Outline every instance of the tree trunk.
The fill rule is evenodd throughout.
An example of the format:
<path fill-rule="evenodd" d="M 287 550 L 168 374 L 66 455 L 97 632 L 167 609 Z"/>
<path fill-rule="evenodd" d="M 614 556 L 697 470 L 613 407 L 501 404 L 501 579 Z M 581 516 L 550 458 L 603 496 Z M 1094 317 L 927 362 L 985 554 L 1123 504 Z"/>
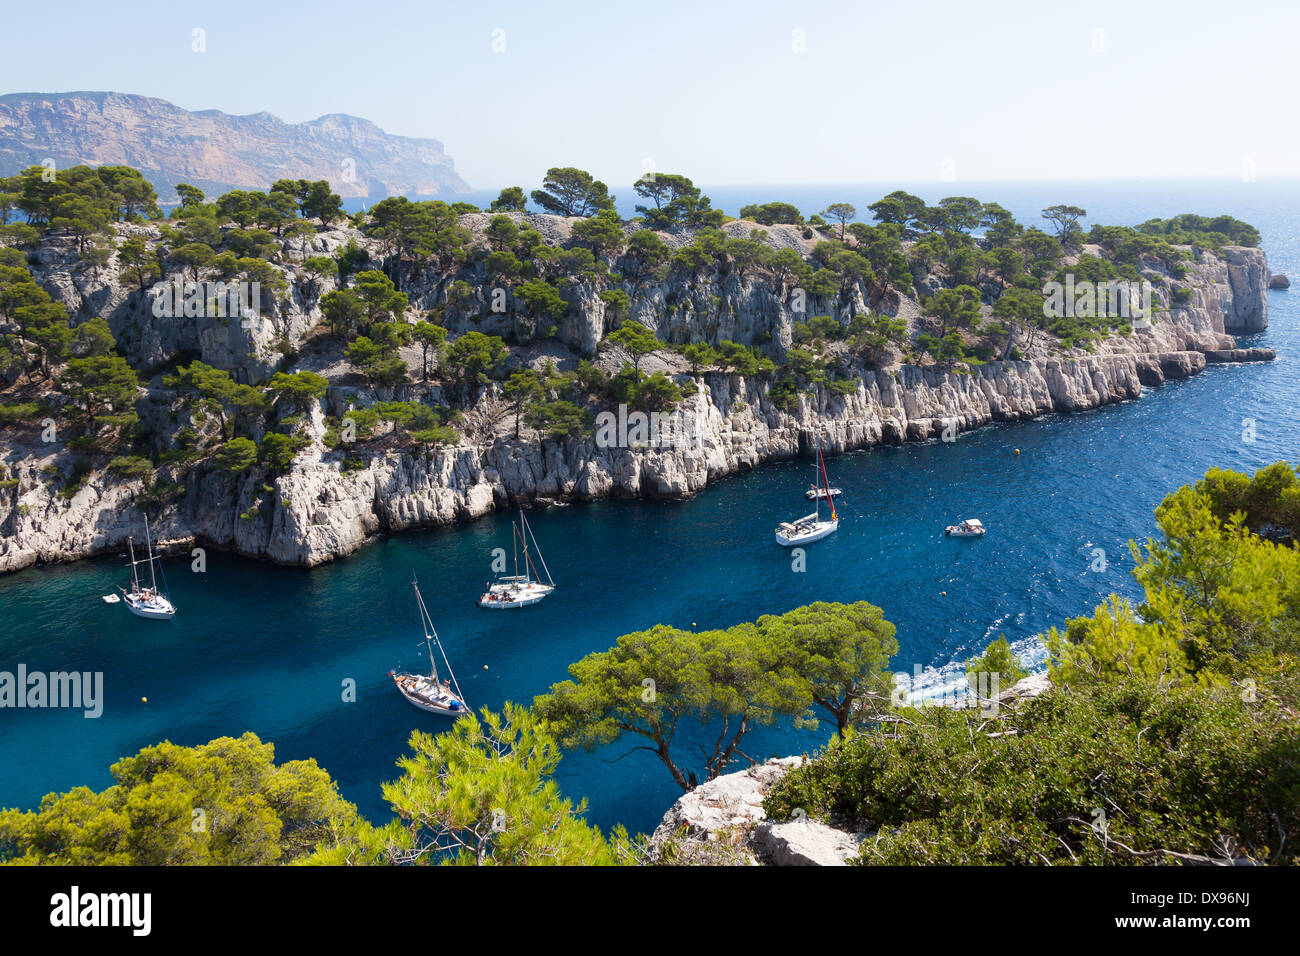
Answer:
<path fill-rule="evenodd" d="M 688 792 L 694 788 L 682 772 L 673 761 L 669 755 L 666 743 L 662 741 L 658 741 L 658 747 L 657 752 L 661 760 L 667 767 L 678 785 L 682 787 L 683 791 Z"/>

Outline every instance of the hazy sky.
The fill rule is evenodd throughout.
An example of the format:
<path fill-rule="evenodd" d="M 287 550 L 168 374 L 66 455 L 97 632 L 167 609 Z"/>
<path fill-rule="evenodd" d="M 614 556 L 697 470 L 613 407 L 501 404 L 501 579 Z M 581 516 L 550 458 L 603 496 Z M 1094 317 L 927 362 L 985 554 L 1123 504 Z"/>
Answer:
<path fill-rule="evenodd" d="M 440 139 L 474 188 L 535 184 L 549 165 L 581 165 L 613 185 L 630 184 L 648 164 L 707 184 L 1182 177 L 1242 179 L 1243 169 L 1262 180 L 1300 175 L 1300 129 L 1290 105 L 1300 80 L 1300 4 L 1189 2 L 785 2 L 492 3 L 488 2 L 109 2 L 19 5 L 5 0 L 2 21 L 13 30 L 0 48 L 0 92 L 114 90 L 157 96 L 187 108 L 243 113 L 269 111 L 290 122 L 341 111 L 371 119 L 391 133 Z M 203 29 L 206 52 L 193 52 L 195 29 Z"/>

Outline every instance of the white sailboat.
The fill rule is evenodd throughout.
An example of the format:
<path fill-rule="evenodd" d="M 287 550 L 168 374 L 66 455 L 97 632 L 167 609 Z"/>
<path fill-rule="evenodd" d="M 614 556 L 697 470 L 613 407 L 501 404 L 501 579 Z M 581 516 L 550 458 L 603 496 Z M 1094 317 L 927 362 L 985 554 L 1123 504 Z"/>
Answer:
<path fill-rule="evenodd" d="M 151 537 L 146 515 L 145 521 L 147 558 L 136 561 L 132 539 L 128 538 L 132 571 L 132 584 L 130 590 L 120 588 L 124 602 L 132 613 L 143 618 L 164 620 L 172 618 L 176 612 L 176 608 L 165 594 L 159 592 L 155 571 L 155 564 L 160 559 L 152 552 Z M 150 573 L 150 583 L 148 587 L 142 586 L 137 566 L 142 563 L 148 563 Z"/>
<path fill-rule="evenodd" d="M 544 559 L 521 509 L 519 528 L 512 525 L 514 549 L 514 575 L 501 576 L 494 582 L 488 582 L 486 590 L 477 601 L 480 607 L 496 609 L 516 608 L 536 604 L 556 589 Z M 530 555 L 530 540 L 546 576 L 546 582 L 542 581 Z M 519 555 L 522 549 L 524 573 L 520 574 Z"/>
<path fill-rule="evenodd" d="M 458 716 L 468 709 L 417 585 L 413 577 L 413 586 L 431 668 L 430 675 L 389 672 L 398 690 L 411 704 L 424 711 L 449 716 Z M 432 649 L 433 643 L 437 644 L 449 677 L 440 679 Z"/>
<path fill-rule="evenodd" d="M 775 530 L 776 543 L 786 547 L 800 546 L 820 540 L 830 535 L 838 529 L 838 517 L 835 506 L 835 500 L 828 482 L 823 459 L 819 448 L 817 456 L 822 479 L 822 495 L 814 499 L 815 512 L 789 522 L 782 522 Z M 820 503 L 823 499 L 827 500 L 830 512 L 830 518 L 825 520 L 820 518 Z"/>

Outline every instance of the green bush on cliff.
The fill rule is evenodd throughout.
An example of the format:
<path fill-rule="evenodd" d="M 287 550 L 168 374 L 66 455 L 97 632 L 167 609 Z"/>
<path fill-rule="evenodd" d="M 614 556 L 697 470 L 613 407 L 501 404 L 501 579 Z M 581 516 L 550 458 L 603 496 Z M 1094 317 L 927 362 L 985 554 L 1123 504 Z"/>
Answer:
<path fill-rule="evenodd" d="M 229 475 L 237 475 L 252 467 L 258 461 L 258 446 L 248 438 L 238 437 L 228 442 L 219 449 L 215 456 L 216 465 L 223 472 Z"/>
<path fill-rule="evenodd" d="M 0 404 L 0 424 L 25 423 L 34 423 L 43 415 L 47 413 L 46 407 L 40 403 L 32 402 L 25 402 L 21 403 Z"/>
<path fill-rule="evenodd" d="M 115 456 L 109 463 L 109 469 L 127 478 L 137 478 L 152 474 L 154 470 L 154 464 L 147 458 L 134 455 Z"/>
<path fill-rule="evenodd" d="M 1175 216 L 1168 220 L 1152 219 L 1142 223 L 1137 228 L 1140 232 L 1160 237 L 1173 244 L 1199 246 L 1216 250 L 1225 245 L 1257 247 L 1261 238 L 1257 228 L 1227 215 L 1209 217 L 1186 213 Z"/>
<path fill-rule="evenodd" d="M 763 225 L 788 224 L 801 225 L 805 221 L 802 215 L 796 207 L 788 203 L 775 201 L 766 203 L 746 205 L 740 209 L 739 218 L 752 220 Z"/>
<path fill-rule="evenodd" d="M 769 817 L 788 820 L 798 808 L 813 816 L 836 815 L 876 834 L 865 842 L 859 862 L 871 864 L 1096 864 L 1204 862 L 1241 854 L 1266 862 L 1295 862 L 1295 848 L 1284 846 L 1280 829 L 1293 830 L 1298 816 L 1300 741 L 1293 721 L 1274 700 L 1246 703 L 1231 689 L 1169 688 L 1132 678 L 1082 689 L 1061 689 L 1016 706 L 997 723 L 998 737 L 979 731 L 980 713 L 936 707 L 903 712 L 904 721 L 885 731 L 860 734 L 831 747 L 811 765 L 793 770 L 763 802 Z"/>

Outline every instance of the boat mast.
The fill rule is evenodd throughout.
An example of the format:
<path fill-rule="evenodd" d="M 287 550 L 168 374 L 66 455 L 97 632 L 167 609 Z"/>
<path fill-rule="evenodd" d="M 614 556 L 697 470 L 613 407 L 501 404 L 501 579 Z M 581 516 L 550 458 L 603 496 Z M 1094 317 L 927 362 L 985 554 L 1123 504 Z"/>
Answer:
<path fill-rule="evenodd" d="M 820 522 L 820 502 L 821 498 L 820 494 L 814 494 L 814 522 Z M 818 447 L 817 452 L 817 460 L 820 461 L 820 450 Z M 815 462 L 813 466 L 816 473 L 818 465 Z"/>
<path fill-rule="evenodd" d="M 514 567 L 514 576 L 518 578 L 518 530 L 512 522 L 512 556 Z"/>
<path fill-rule="evenodd" d="M 147 515 L 145 516 L 146 540 L 151 578 L 151 586 L 156 595 L 157 587 L 156 576 L 149 529 Z"/>
<path fill-rule="evenodd" d="M 435 660 L 431 648 L 431 637 L 432 625 L 428 618 L 428 614 L 416 581 L 413 575 L 413 588 L 417 601 L 417 608 L 420 618 L 421 627 L 426 639 L 426 645 L 431 667 L 431 676 L 435 683 L 438 679 Z"/>
<path fill-rule="evenodd" d="M 139 592 L 139 583 L 137 567 L 137 563 L 134 558 L 133 540 L 128 536 L 128 544 L 130 552 L 133 580 L 133 592 Z"/>
<path fill-rule="evenodd" d="M 531 584 L 531 578 L 529 570 L 530 566 L 530 560 L 528 550 L 528 541 L 526 535 L 526 525 L 522 505 L 520 507 L 520 522 L 521 526 L 518 533 L 521 541 L 523 552 L 525 571 L 525 584 Z"/>
<path fill-rule="evenodd" d="M 426 642 L 429 652 L 433 679 L 437 682 L 438 676 L 431 649 L 431 643 L 438 643 L 440 652 L 449 675 L 450 683 L 457 698 L 464 704 L 465 698 L 459 687 L 457 679 L 442 646 L 417 585 L 413 576 L 413 584 L 421 617 L 422 626 L 425 630 Z"/>
<path fill-rule="evenodd" d="M 821 470 L 822 477 L 830 510 L 831 520 L 837 520 L 834 500 L 831 494 L 830 488 L 827 477 L 823 457 L 818 447 L 818 460 Z"/>

